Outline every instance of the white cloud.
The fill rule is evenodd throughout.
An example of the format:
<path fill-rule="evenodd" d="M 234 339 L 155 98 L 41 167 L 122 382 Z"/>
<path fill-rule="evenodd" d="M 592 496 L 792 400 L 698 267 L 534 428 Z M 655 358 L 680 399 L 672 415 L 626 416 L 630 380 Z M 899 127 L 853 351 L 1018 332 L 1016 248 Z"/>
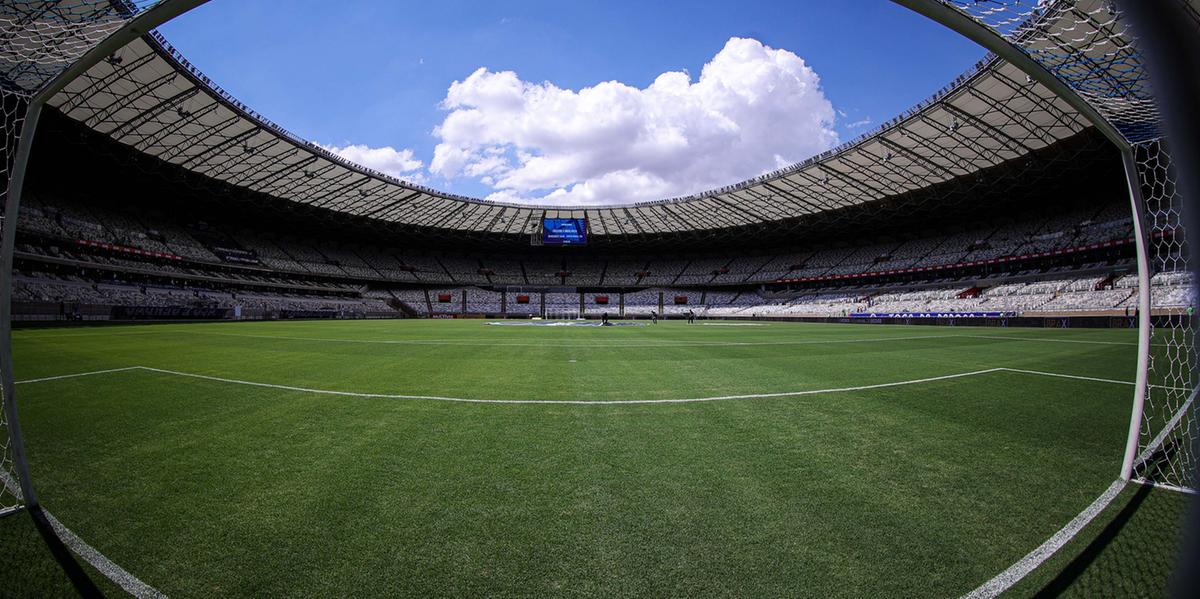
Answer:
<path fill-rule="evenodd" d="M 834 146 L 838 140 L 832 128 L 836 113 L 820 88 L 819 77 L 798 55 L 765 46 L 754 39 L 731 38 L 693 82 L 687 72 L 664 72 L 648 88 L 640 89 L 613 80 L 575 91 L 549 84 L 524 82 L 512 71 L 493 72 L 483 68 L 452 84 L 442 105 L 449 113 L 434 133 L 440 139 L 428 170 L 445 178 L 474 177 L 495 189 L 488 199 L 511 201 L 537 200 L 557 204 L 595 204 L 626 203 L 684 195 L 740 181 L 800 160 Z"/>
<path fill-rule="evenodd" d="M 415 158 L 411 149 L 397 150 L 390 146 L 372 148 L 362 144 L 349 144 L 341 146 L 318 144 L 322 148 L 355 163 L 398 178 L 414 182 L 423 180 L 423 174 L 417 171 L 424 166 L 423 161 Z"/>
<path fill-rule="evenodd" d="M 869 125 L 873 122 L 871 118 L 867 118 L 863 119 L 852 122 L 845 125 L 846 129 L 854 129 L 862 127 Z"/>

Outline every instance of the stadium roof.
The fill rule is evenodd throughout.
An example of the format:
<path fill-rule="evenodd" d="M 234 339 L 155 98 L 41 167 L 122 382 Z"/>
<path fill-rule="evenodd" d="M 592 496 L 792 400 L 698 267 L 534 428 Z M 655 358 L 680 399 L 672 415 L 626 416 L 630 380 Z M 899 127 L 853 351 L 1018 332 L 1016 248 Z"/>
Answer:
<path fill-rule="evenodd" d="M 84 74 L 51 100 L 51 105 L 95 131 L 156 158 L 228 184 L 306 205 L 403 225 L 464 233 L 521 234 L 537 231 L 542 217 L 588 217 L 593 236 L 652 235 L 739 228 L 802 217 L 890 198 L 958 179 L 1031 154 L 1076 135 L 1088 128 L 1087 120 L 1047 89 L 1007 63 L 991 55 L 930 98 L 867 135 L 791 167 L 735 185 L 692 196 L 623 206 L 572 208 L 497 203 L 452 195 L 402 181 L 347 161 L 283 129 L 230 96 L 187 62 L 160 36 L 153 32 L 125 47 Z"/>

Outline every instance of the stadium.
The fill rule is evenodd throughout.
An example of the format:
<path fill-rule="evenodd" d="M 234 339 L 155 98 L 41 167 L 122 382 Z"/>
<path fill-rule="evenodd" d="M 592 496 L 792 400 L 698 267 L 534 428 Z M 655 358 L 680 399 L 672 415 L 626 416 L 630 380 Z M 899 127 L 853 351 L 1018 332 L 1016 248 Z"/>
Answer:
<path fill-rule="evenodd" d="M 574 596 L 1195 596 L 1188 522 L 1198 486 L 1196 287 L 1186 235 L 1195 170 L 1184 117 L 1187 74 L 1162 56 L 1197 47 L 1200 16 L 1192 2 L 896 0 L 981 45 L 987 56 L 925 100 L 848 142 L 762 176 L 683 197 L 577 207 L 459 196 L 362 166 L 267 119 L 202 73 L 156 29 L 204 0 L 15 0 L 0 7 L 5 186 L 0 295 L 0 400 L 0 596 Z"/>

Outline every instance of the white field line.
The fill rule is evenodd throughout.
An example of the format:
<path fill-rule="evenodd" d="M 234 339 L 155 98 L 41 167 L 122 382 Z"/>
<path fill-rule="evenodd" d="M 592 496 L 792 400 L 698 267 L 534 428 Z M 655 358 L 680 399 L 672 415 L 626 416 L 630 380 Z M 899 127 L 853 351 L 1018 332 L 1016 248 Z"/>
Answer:
<path fill-rule="evenodd" d="M 1000 340 L 1032 341 L 1037 342 L 1060 343 L 1086 344 L 1107 345 L 1137 346 L 1138 342 L 1127 342 L 1073 339 L 1057 339 L 1033 337 L 1022 337 L 999 335 L 986 335 L 964 334 L 955 336 L 965 338 L 979 339 Z M 1165 347 L 1168 344 L 1152 344 L 1152 345 Z"/>
<path fill-rule="evenodd" d="M 926 378 L 869 385 L 776 393 L 735 395 L 701 398 L 599 401 L 583 400 L 496 400 L 338 391 L 257 382 L 141 366 L 21 381 L 25 383 L 43 382 L 102 373 L 139 370 L 218 382 L 323 395 L 392 399 L 411 399 L 469 403 L 583 405 L 606 405 L 704 402 L 760 398 L 789 397 L 859 391 L 919 384 L 1003 372 L 1079 380 L 1109 384 L 1134 385 L 1133 382 L 1068 374 L 1000 367 Z M 1118 480 L 1088 507 L 1043 544 L 1006 570 L 963 597 L 973 599 L 995 597 L 1009 588 L 1055 553 L 1104 510 L 1124 487 L 1126 482 Z M 155 593 L 154 589 L 145 587 Z"/>
<path fill-rule="evenodd" d="M 507 342 L 490 339 L 467 340 L 455 339 L 440 339 L 380 340 L 287 336 L 241 333 L 196 332 L 207 335 L 299 341 L 364 344 L 397 345 L 427 345 L 509 347 L 551 347 L 585 349 L 621 349 L 635 347 L 644 348 L 702 347 L 763 346 L 845 344 L 953 338 L 963 335 L 935 335 L 850 339 L 806 340 L 736 342 L 700 341 L 612 343 L 604 344 L 582 343 L 526 342 Z"/>
<path fill-rule="evenodd" d="M 1155 488 L 1195 496 L 1200 495 L 1200 491 L 1193 489 L 1154 481 L 1143 478 L 1136 478 L 1131 481 L 1136 483 Z"/>
<path fill-rule="evenodd" d="M 60 522 L 48 511 L 43 509 L 43 513 L 62 542 L 75 553 L 91 565 L 104 576 L 131 595 L 139 599 L 166 599 L 166 595 L 136 577 L 113 562 L 97 550 L 84 541 L 72 531 Z"/>
<path fill-rule="evenodd" d="M 114 330 L 110 327 L 105 327 L 101 330 L 95 330 L 84 332 L 75 331 L 66 333 L 53 333 L 49 330 L 41 329 L 18 329 L 13 331 L 13 337 L 32 337 L 41 340 L 101 336 L 116 337 L 159 334 L 181 333 L 177 330 L 149 330 L 149 328 L 157 325 L 140 325 L 147 330 Z"/>
<path fill-rule="evenodd" d="M 1127 342 L 1077 339 L 1057 339 L 1041 337 L 1026 337 L 999 335 L 959 334 L 925 335 L 842 340 L 804 340 L 749 342 L 717 342 L 689 341 L 650 343 L 598 344 L 526 343 L 521 342 L 499 343 L 490 339 L 478 339 L 374 340 L 274 335 L 249 333 L 229 333 L 191 330 L 187 334 L 324 342 L 402 345 L 498 346 L 521 347 L 617 348 L 638 347 L 669 347 L 805 345 L 816 344 L 865 343 L 880 341 L 892 341 L 959 338 L 970 339 L 1002 340 L 1118 346 L 1136 346 L 1137 342 Z M 49 340 L 91 336 L 164 335 L 181 335 L 181 330 L 146 330 L 138 331 L 74 333 L 42 336 L 41 339 Z M 747 324 L 725 324 L 701 323 L 710 326 L 751 326 Z M 1155 347 L 1165 347 L 1170 344 L 1151 343 Z"/>
<path fill-rule="evenodd" d="M 121 372 L 138 369 L 138 366 L 127 367 L 101 370 L 96 371 L 59 375 L 40 378 L 15 381 L 15 384 L 30 384 L 58 380 L 82 377 L 111 373 Z"/>
<path fill-rule="evenodd" d="M 371 398 L 422 400 L 467 403 L 512 404 L 581 405 L 675 404 L 723 401 L 748 399 L 790 397 L 849 392 L 912 385 L 980 375 L 1000 371 L 995 368 L 911 380 L 856 386 L 786 392 L 671 399 L 623 400 L 516 400 L 463 398 L 436 396 L 353 392 L 320 389 L 265 383 L 147 367 L 138 367 L 147 371 L 218 382 L 324 395 Z"/>
<path fill-rule="evenodd" d="M 1135 382 L 1077 375 L 1066 374 L 1032 370 L 1011 368 L 1000 368 L 1000 370 L 1011 372 L 1059 378 L 1126 385 L 1136 385 Z M 1187 391 L 1187 388 L 1159 385 L 1147 385 L 1151 388 L 1175 391 Z"/>
<path fill-rule="evenodd" d="M 372 340 L 271 335 L 261 334 L 205 332 L 199 334 L 242 337 L 307 341 L 352 343 L 414 345 L 437 345 L 545 347 L 601 348 L 651 347 L 756 346 L 837 344 L 939 339 L 980 339 L 1104 345 L 1137 346 L 1137 342 L 1124 342 L 1089 340 L 1059 339 L 989 335 L 947 334 L 854 339 L 802 340 L 748 342 L 716 342 L 692 341 L 645 343 L 601 344 L 568 344 L 515 342 L 507 343 L 483 339 L 477 341 L 449 339 L 407 340 Z"/>
<path fill-rule="evenodd" d="M 1111 384 L 1132 385 L 1136 383 L 1109 379 L 1013 368 L 998 367 L 931 377 L 875 384 L 796 391 L 686 398 L 631 400 L 514 400 L 452 397 L 444 396 L 342 391 L 261 382 L 143 366 L 133 366 L 122 368 L 71 374 L 17 381 L 18 384 L 30 384 L 99 374 L 125 372 L 137 370 L 224 383 L 322 395 L 349 397 L 453 402 L 460 403 L 584 405 L 669 404 L 693 403 L 802 396 L 850 392 L 919 384 L 1003 372 L 1079 380 Z"/>
<path fill-rule="evenodd" d="M 470 340 L 452 339 L 405 340 L 374 340 L 272 335 L 244 333 L 225 333 L 206 331 L 196 331 L 200 334 L 225 336 L 323 342 L 412 345 L 510 346 L 517 347 L 561 347 L 580 348 L 675 347 L 809 345 L 860 343 L 938 339 L 971 339 L 1002 340 L 1118 346 L 1137 346 L 1137 342 L 1126 342 L 1072 339 L 1058 339 L 993 335 L 948 334 L 849 339 L 767 341 L 751 342 L 690 341 L 643 343 L 595 344 L 563 344 L 559 343 L 499 342 L 487 339 Z M 709 326 L 748 326 L 744 325 L 725 325 L 709 324 Z M 1151 344 L 1157 347 L 1166 347 L 1168 344 Z"/>
<path fill-rule="evenodd" d="M 86 542 L 62 523 L 47 510 L 43 508 L 42 511 L 55 533 L 65 546 L 115 584 L 131 595 L 139 599 L 166 599 L 166 595 L 136 577 L 113 562 Z M 7 471 L 0 469 L 0 480 L 7 489 L 19 499 L 22 499 L 20 487 Z"/>
<path fill-rule="evenodd" d="M 963 595 L 963 599 L 990 599 L 996 597 L 1010 588 L 1052 556 L 1073 538 L 1110 504 L 1113 499 L 1124 489 L 1126 482 L 1122 480 L 1112 482 L 1109 488 L 1065 526 L 1038 547 L 1003 572 L 967 594 Z"/>

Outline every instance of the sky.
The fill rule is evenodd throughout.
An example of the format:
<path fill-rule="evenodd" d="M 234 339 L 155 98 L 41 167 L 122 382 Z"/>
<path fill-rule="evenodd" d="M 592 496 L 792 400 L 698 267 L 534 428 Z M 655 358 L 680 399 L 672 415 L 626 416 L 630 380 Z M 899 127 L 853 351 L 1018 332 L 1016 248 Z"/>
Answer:
<path fill-rule="evenodd" d="M 738 182 L 803 160 L 868 131 L 932 94 L 984 56 L 982 48 L 888 0 L 771 0 L 713 1 L 543 0 L 413 2 L 406 0 L 211 0 L 159 29 L 174 47 L 221 87 L 277 124 L 348 159 L 406 180 L 457 194 L 499 201 L 570 206 L 624 204 L 687 195 Z"/>

